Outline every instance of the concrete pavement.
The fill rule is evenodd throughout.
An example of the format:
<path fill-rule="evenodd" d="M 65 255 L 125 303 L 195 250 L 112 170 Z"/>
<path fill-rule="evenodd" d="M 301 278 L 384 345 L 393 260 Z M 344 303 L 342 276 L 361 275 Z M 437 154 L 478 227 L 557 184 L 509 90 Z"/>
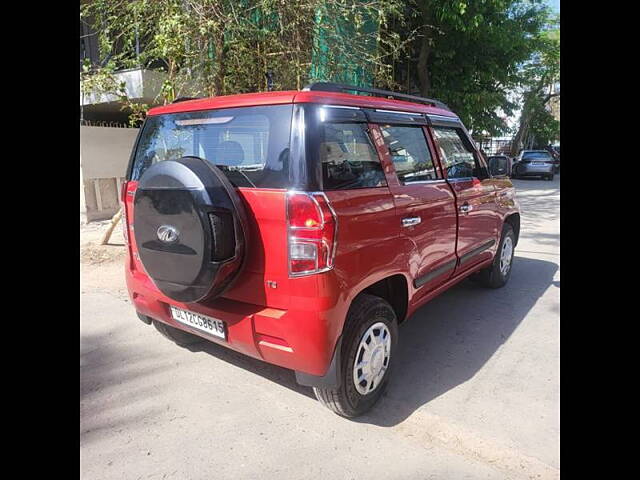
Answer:
<path fill-rule="evenodd" d="M 238 354 L 218 345 L 204 344 L 191 350 L 177 347 L 137 319 L 124 289 L 121 264 L 81 265 L 81 478 L 86 479 L 324 478 L 339 479 L 536 479 L 559 478 L 559 175 L 554 181 L 514 180 L 523 212 L 521 236 L 509 285 L 499 290 L 487 290 L 466 281 L 432 301 L 401 326 L 397 368 L 386 395 L 369 414 L 350 422 L 320 407 L 311 390 L 297 385 L 292 372 Z"/>

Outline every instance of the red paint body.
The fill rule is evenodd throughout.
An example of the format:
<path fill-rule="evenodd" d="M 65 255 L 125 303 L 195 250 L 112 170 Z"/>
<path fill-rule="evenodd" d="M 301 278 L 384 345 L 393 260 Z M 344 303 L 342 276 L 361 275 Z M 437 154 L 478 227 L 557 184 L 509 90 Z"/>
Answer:
<path fill-rule="evenodd" d="M 199 304 L 181 304 L 165 297 L 154 285 L 138 258 L 134 236 L 129 231 L 126 279 L 133 304 L 138 312 L 181 329 L 186 329 L 170 317 L 169 304 L 224 320 L 228 327 L 228 341 L 219 343 L 253 357 L 288 368 L 314 375 L 325 375 L 352 300 L 367 287 L 390 276 L 399 275 L 407 282 L 407 317 L 426 302 L 473 272 L 489 264 L 495 254 L 503 222 L 507 216 L 519 213 L 510 180 L 492 178 L 481 180 L 405 185 L 399 183 L 387 149 L 375 137 L 381 134 L 376 124 L 368 124 L 387 179 L 388 187 L 325 192 L 338 219 L 337 247 L 333 269 L 319 274 L 290 278 L 288 271 L 287 244 L 286 190 L 280 189 L 238 188 L 249 214 L 251 239 L 246 266 L 231 288 L 220 297 Z M 241 95 L 183 102 L 152 109 L 149 115 L 236 107 L 293 103 L 333 104 L 433 114 L 456 118 L 452 112 L 420 104 L 388 99 L 315 91 L 292 91 Z M 490 239 L 496 243 L 464 265 L 435 277 L 419 288 L 414 288 L 413 279 L 457 259 Z M 123 194 L 128 226 L 133 225 L 133 196 L 138 182 L 128 181 Z M 439 174 L 446 177 L 429 127 L 423 127 Z M 402 228 L 401 219 L 418 214 L 423 221 L 414 227 Z M 466 203 L 474 208 L 467 214 L 459 214 L 459 206 Z"/>

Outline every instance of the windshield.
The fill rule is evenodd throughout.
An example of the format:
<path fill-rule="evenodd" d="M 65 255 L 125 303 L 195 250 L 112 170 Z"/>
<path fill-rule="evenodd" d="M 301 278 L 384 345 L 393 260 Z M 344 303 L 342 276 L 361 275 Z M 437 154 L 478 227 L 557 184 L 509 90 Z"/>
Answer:
<path fill-rule="evenodd" d="M 138 180 L 147 168 L 156 163 L 167 160 L 176 160 L 184 156 L 195 156 L 200 157 L 218 166 L 236 187 L 286 188 L 288 179 L 288 163 L 292 105 L 276 105 L 272 106 L 249 107 L 149 116 L 146 121 L 138 142 L 131 174 L 131 180 Z"/>
<path fill-rule="evenodd" d="M 549 160 L 553 159 L 552 158 L 550 154 L 546 152 L 524 152 L 522 158 L 525 159 Z"/>

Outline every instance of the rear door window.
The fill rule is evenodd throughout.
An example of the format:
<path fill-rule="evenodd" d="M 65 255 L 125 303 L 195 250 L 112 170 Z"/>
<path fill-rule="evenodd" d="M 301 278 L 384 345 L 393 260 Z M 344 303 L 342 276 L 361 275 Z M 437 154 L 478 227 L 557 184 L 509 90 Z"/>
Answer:
<path fill-rule="evenodd" d="M 385 143 L 389 150 L 390 158 L 392 159 L 399 181 L 404 185 L 438 179 L 438 175 L 422 128 L 401 126 L 380 125 L 380 129 Z"/>
<path fill-rule="evenodd" d="M 198 156 L 218 166 L 236 187 L 286 188 L 288 181 L 288 162 L 292 109 L 292 105 L 276 105 L 272 106 L 250 107 L 149 116 L 138 141 L 131 174 L 131 180 L 138 180 L 147 168 L 155 163 L 167 160 L 176 160 L 184 156 Z"/>
<path fill-rule="evenodd" d="M 552 162 L 553 158 L 550 153 L 546 152 L 524 152 L 521 159 L 526 160 L 544 162 Z"/>
<path fill-rule="evenodd" d="M 376 151 L 367 132 L 367 125 L 363 123 L 333 123 L 325 122 L 320 125 L 321 134 L 319 147 L 324 190 L 338 190 L 377 187 L 381 187 L 387 185 L 382 167 Z"/>

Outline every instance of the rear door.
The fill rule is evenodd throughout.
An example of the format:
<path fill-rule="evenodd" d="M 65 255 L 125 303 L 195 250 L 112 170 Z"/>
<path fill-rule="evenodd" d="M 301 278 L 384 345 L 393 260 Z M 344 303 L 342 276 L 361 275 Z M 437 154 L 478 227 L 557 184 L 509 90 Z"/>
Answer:
<path fill-rule="evenodd" d="M 487 167 L 471 141 L 461 123 L 435 119 L 431 131 L 443 172 L 455 194 L 458 214 L 458 231 L 456 252 L 459 260 L 456 272 L 462 272 L 481 262 L 491 258 L 497 247 L 499 217 L 496 204 L 496 193 L 494 182 L 490 177 Z"/>
<path fill-rule="evenodd" d="M 409 266 L 416 298 L 422 297 L 425 293 L 446 281 L 453 273 L 455 266 L 456 219 L 455 200 L 453 193 L 443 176 L 434 158 L 432 147 L 424 125 L 417 125 L 396 120 L 395 123 L 379 123 L 371 126 L 376 145 L 384 163 L 391 166 L 387 174 L 387 179 L 396 209 L 396 221 L 401 229 L 401 235 L 408 238 L 413 246 Z"/>
<path fill-rule="evenodd" d="M 158 162 L 178 159 L 184 156 L 198 156 L 218 166 L 237 189 L 246 210 L 249 229 L 245 264 L 237 280 L 222 296 L 227 299 L 279 308 L 288 308 L 290 297 L 284 288 L 278 289 L 267 287 L 266 280 L 283 286 L 288 281 L 287 258 L 286 243 L 287 233 L 285 201 L 288 181 L 289 146 L 293 105 L 286 104 L 209 110 L 148 116 L 137 143 L 129 173 L 126 195 L 127 221 L 132 226 L 135 213 L 132 201 L 138 181 L 148 167 Z M 143 272 L 133 234 L 130 238 L 134 267 Z"/>

